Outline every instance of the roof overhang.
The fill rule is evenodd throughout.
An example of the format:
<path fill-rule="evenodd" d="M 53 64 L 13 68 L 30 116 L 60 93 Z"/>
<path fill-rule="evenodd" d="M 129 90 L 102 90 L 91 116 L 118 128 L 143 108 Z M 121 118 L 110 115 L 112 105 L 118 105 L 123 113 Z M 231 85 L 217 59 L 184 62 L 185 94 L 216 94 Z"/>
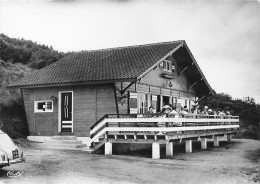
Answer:
<path fill-rule="evenodd" d="M 133 78 L 131 79 L 123 79 L 115 80 L 117 79 L 113 80 L 92 81 L 84 82 L 76 82 L 64 83 L 48 84 L 35 85 L 19 86 L 6 86 L 9 88 L 19 88 L 23 89 L 28 88 L 36 88 L 51 87 L 55 87 L 68 86 L 72 86 L 87 85 L 104 84 L 110 84 L 118 82 L 135 82 L 138 80 Z"/>
<path fill-rule="evenodd" d="M 194 71 L 198 71 L 196 73 L 196 78 L 198 84 L 197 84 L 196 88 L 201 97 L 202 96 L 210 94 L 214 94 L 214 93 L 206 78 L 205 77 L 200 68 L 194 57 L 188 47 L 185 41 L 183 41 L 180 45 L 167 54 L 141 75 L 136 79 L 140 80 L 141 79 L 152 70 L 156 67 L 164 60 L 171 56 L 175 53 L 181 49 L 185 49 L 189 58 L 186 64 L 187 64 L 190 66 L 192 66 Z M 187 69 L 187 66 L 186 66 L 182 69 L 185 70 Z M 192 81 L 195 82 L 197 82 L 196 81 Z"/>

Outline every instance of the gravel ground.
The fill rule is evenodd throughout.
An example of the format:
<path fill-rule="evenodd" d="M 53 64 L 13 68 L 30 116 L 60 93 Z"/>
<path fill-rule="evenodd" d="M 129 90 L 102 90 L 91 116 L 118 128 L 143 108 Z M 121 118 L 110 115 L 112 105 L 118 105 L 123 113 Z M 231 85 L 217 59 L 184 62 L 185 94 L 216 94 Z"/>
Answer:
<path fill-rule="evenodd" d="M 235 139 L 230 143 L 220 141 L 220 147 L 214 148 L 211 141 L 208 145 L 208 150 L 203 150 L 199 149 L 199 142 L 193 144 L 193 153 L 184 153 L 184 144 L 174 147 L 174 157 L 164 157 L 159 160 L 152 160 L 149 153 L 138 154 L 136 153 L 130 153 L 127 155 L 118 155 L 106 156 L 99 154 L 88 154 L 84 152 L 36 149 L 28 140 L 20 139 L 16 141 L 27 156 L 27 161 L 23 164 L 18 164 L 0 169 L 0 184 L 4 183 L 9 184 L 15 183 L 52 184 L 61 183 L 65 184 L 70 183 L 112 183 L 116 184 L 127 183 L 176 183 L 180 184 L 197 183 L 224 183 L 228 184 L 249 183 L 260 183 L 260 141 L 245 139 Z M 6 176 L 9 171 L 14 171 L 14 173 L 22 172 L 21 176 L 11 178 Z"/>

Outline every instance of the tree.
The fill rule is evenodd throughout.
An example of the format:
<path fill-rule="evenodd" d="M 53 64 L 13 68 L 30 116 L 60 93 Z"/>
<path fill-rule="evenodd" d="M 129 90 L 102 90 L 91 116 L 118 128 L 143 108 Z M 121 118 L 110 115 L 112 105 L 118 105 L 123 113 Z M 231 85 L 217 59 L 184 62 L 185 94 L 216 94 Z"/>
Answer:
<path fill-rule="evenodd" d="M 259 104 L 256 104 L 253 98 L 249 97 L 244 98 L 243 100 L 241 99 L 233 99 L 230 95 L 223 93 L 217 93 L 214 95 L 210 95 L 206 98 L 202 99 L 199 103 L 201 107 L 205 106 L 206 105 L 213 109 L 218 110 L 230 111 L 232 115 L 239 116 L 240 118 L 240 136 L 252 138 L 257 138 L 258 134 L 257 130 L 259 129 L 260 115 L 260 108 Z"/>

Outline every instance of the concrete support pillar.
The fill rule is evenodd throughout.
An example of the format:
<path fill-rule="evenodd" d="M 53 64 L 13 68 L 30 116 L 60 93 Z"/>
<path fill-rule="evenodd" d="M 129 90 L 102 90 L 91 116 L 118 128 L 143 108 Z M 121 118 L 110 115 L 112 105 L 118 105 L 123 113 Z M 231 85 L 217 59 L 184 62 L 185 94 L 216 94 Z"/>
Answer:
<path fill-rule="evenodd" d="M 219 146 L 219 137 L 218 136 L 214 136 L 214 146 L 217 147 Z"/>
<path fill-rule="evenodd" d="M 232 136 L 233 135 L 229 134 L 227 136 L 227 141 L 230 142 L 232 141 Z"/>
<path fill-rule="evenodd" d="M 152 159 L 160 159 L 160 144 L 157 142 L 153 142 L 152 145 Z"/>
<path fill-rule="evenodd" d="M 207 149 L 207 138 L 201 138 L 201 149 Z"/>
<path fill-rule="evenodd" d="M 192 153 L 192 140 L 186 140 L 185 143 L 185 147 L 186 153 Z"/>
<path fill-rule="evenodd" d="M 105 155 L 112 155 L 112 143 L 108 142 L 106 142 L 105 145 Z"/>
<path fill-rule="evenodd" d="M 166 156 L 173 156 L 173 142 L 168 142 L 166 145 Z"/>

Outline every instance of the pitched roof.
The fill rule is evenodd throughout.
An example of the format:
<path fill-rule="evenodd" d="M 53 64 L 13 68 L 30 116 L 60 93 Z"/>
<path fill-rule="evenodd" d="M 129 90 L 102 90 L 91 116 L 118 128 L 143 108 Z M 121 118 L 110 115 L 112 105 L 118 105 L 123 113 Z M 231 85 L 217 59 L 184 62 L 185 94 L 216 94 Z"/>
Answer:
<path fill-rule="evenodd" d="M 174 50 L 185 44 L 185 41 L 173 41 L 171 42 L 166 42 L 142 45 L 96 50 L 79 52 L 68 56 L 46 67 L 36 71 L 16 82 L 12 83 L 9 87 L 23 87 L 45 85 L 55 85 L 59 84 L 92 82 L 118 80 L 136 80 L 150 69 L 164 57 Z M 200 74 L 205 78 L 202 73 Z M 211 90 L 210 85 L 209 88 Z"/>

